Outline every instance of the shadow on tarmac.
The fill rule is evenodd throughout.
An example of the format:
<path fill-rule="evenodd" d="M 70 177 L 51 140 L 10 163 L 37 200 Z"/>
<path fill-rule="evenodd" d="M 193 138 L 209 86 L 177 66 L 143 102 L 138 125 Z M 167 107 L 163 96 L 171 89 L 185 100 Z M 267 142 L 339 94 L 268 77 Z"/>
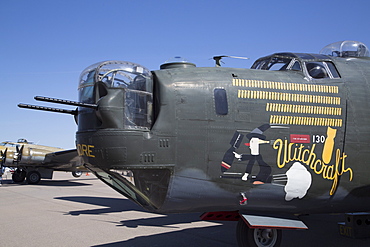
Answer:
<path fill-rule="evenodd" d="M 181 247 L 197 246 L 202 247 L 236 247 L 237 245 L 235 234 L 236 223 L 232 222 L 226 222 L 225 224 L 217 226 L 213 226 L 201 228 L 187 229 L 184 230 L 154 235 L 137 237 L 124 241 L 117 242 L 99 245 L 93 245 L 99 247 L 110 247 L 127 246 L 132 247 L 136 246 L 157 247 L 174 247 L 172 246 Z"/>
<path fill-rule="evenodd" d="M 131 239 L 117 242 L 98 245 L 95 246 L 104 247 L 127 246 L 157 246 L 170 247 L 175 246 L 179 247 L 192 246 L 212 247 L 233 246 L 237 246 L 235 232 L 236 226 L 236 222 L 218 222 L 223 225 L 215 226 L 211 226 L 202 228 L 188 229 L 160 234 L 136 237 Z M 344 215 L 314 215 L 312 216 L 305 216 L 305 221 L 310 228 L 307 230 L 283 230 L 283 237 L 281 246 L 286 247 L 310 247 L 315 246 L 319 247 L 323 246 L 328 247 L 345 247 L 349 246 L 364 247 L 370 246 L 370 239 L 357 239 L 347 238 L 339 235 L 337 223 L 343 219 Z M 185 215 L 171 215 L 164 217 L 138 220 L 137 223 L 121 221 L 122 225 L 127 226 L 131 224 L 136 227 L 141 225 L 160 226 L 168 224 L 197 221 L 192 215 L 190 219 L 184 219 Z"/>
<path fill-rule="evenodd" d="M 191 223 L 200 221 L 200 214 L 196 213 L 188 214 L 172 214 L 168 215 L 158 214 L 154 214 L 148 218 L 142 218 L 108 222 L 122 228 L 122 234 L 125 235 L 125 228 L 137 228 L 140 232 L 140 226 L 153 227 L 163 227 L 174 231 L 165 233 L 146 236 L 140 236 L 127 240 L 99 245 L 95 246 L 105 246 L 109 247 L 113 246 L 160 246 L 169 247 L 175 246 L 179 247 L 192 246 L 212 247 L 231 246 L 237 246 L 235 232 L 236 222 L 216 222 L 221 224 L 219 225 L 199 228 L 187 229 L 176 231 L 179 227 L 177 224 Z M 337 215 L 312 215 L 302 216 L 301 218 L 308 226 L 310 230 L 283 230 L 282 246 L 288 247 L 337 246 L 352 246 L 361 247 L 370 246 L 370 239 L 353 239 L 340 236 L 338 228 L 338 222 L 344 221 L 344 214 Z M 55 199 L 106 207 L 101 209 L 71 211 L 67 214 L 73 215 L 92 214 L 105 214 L 129 211 L 148 212 L 127 199 L 96 197 L 89 197 L 81 196 L 79 197 L 59 197 Z"/>
<path fill-rule="evenodd" d="M 80 196 L 78 197 L 74 196 L 69 197 L 57 197 L 53 199 L 62 200 L 91 205 L 105 207 L 105 208 L 82 210 L 69 211 L 68 214 L 73 216 L 84 215 L 94 215 L 114 213 L 124 212 L 128 211 L 143 212 L 148 213 L 147 211 L 127 199 L 121 198 L 123 199 L 116 198 L 98 197 Z M 172 214 L 167 215 L 151 213 L 153 216 L 149 218 L 143 218 L 131 220 L 114 221 L 113 223 L 118 227 L 136 228 L 140 226 L 167 227 L 172 227 L 168 225 L 188 223 L 200 221 L 200 213 Z"/>
<path fill-rule="evenodd" d="M 69 211 L 68 214 L 76 216 L 81 215 L 86 215 L 97 214 L 95 215 L 127 211 L 139 211 L 146 212 L 146 211 L 129 200 L 124 198 L 113 198 L 101 197 L 79 196 L 70 196 L 68 197 L 56 197 L 53 199 L 62 200 L 91 205 L 100 206 L 106 208 L 93 209 L 83 210 Z"/>

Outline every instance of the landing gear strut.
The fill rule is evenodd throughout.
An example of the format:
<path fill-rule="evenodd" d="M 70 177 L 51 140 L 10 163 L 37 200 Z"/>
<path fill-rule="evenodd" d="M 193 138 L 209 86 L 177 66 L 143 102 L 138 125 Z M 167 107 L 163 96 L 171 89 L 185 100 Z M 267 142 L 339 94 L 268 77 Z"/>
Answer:
<path fill-rule="evenodd" d="M 282 235 L 281 230 L 277 229 L 266 229 L 254 228 L 256 229 L 249 228 L 243 219 L 239 219 L 237 226 L 237 241 L 239 247 L 276 247 L 280 246 Z"/>

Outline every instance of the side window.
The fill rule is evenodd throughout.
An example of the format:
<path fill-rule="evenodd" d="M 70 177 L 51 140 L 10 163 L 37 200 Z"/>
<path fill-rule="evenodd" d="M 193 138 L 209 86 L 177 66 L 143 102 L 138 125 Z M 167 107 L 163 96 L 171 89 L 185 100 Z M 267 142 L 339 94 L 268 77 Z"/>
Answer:
<path fill-rule="evenodd" d="M 332 62 L 326 61 L 318 62 L 310 62 L 306 63 L 306 68 L 309 75 L 311 77 L 315 79 L 332 78 L 340 78 L 340 76 L 335 66 Z"/>
<path fill-rule="evenodd" d="M 297 61 L 296 60 L 291 68 L 291 70 L 297 71 L 301 71 L 301 67 L 299 62 Z"/>
<path fill-rule="evenodd" d="M 340 78 L 340 76 L 335 66 L 332 62 L 325 62 L 328 67 L 329 70 L 333 78 Z"/>
<path fill-rule="evenodd" d="M 320 79 L 329 77 L 324 65 L 323 66 L 323 62 L 310 62 L 306 64 L 307 71 L 310 76 L 315 79 Z"/>
<path fill-rule="evenodd" d="M 214 90 L 215 109 L 217 115 L 227 115 L 228 113 L 228 104 L 226 90 L 221 88 L 217 88 L 215 89 Z"/>

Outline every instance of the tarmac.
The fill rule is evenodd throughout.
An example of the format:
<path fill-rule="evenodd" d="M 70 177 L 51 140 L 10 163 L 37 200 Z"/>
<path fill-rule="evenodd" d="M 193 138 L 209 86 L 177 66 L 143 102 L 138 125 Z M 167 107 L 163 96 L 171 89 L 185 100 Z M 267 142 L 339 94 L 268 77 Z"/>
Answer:
<path fill-rule="evenodd" d="M 235 234 L 236 222 L 213 222 L 201 221 L 198 213 L 165 215 L 149 213 L 108 187 L 92 175 L 87 176 L 83 174 L 80 178 L 75 178 L 69 173 L 55 171 L 53 180 L 43 180 L 37 185 L 29 185 L 25 183 L 17 184 L 12 183 L 10 176 L 4 176 L 3 184 L 0 188 L 0 247 L 14 246 L 91 246 L 164 247 L 186 247 L 190 246 L 213 247 L 226 247 L 237 246 Z M 370 246 L 370 239 L 356 239 L 344 237 L 339 234 L 338 222 L 344 221 L 344 215 L 314 215 L 303 217 L 304 222 L 309 226 L 309 230 L 284 230 L 281 246 L 293 247 L 320 246 Z"/>

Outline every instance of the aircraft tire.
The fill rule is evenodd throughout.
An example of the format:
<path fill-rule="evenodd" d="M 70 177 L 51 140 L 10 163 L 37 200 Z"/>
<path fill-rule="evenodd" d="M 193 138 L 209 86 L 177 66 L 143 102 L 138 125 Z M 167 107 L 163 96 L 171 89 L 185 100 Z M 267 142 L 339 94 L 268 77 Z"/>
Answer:
<path fill-rule="evenodd" d="M 12 179 L 14 183 L 21 183 L 25 180 L 26 176 L 26 172 L 22 170 L 18 169 L 16 169 L 12 175 Z"/>
<path fill-rule="evenodd" d="M 281 230 L 277 229 L 252 229 L 247 226 L 243 219 L 240 219 L 237 225 L 237 241 L 239 247 L 279 247 L 281 242 L 282 236 Z"/>
<path fill-rule="evenodd" d="M 82 173 L 81 171 L 73 171 L 72 173 L 73 177 L 77 178 L 81 177 Z"/>
<path fill-rule="evenodd" d="M 41 176 L 39 172 L 35 171 L 32 171 L 28 173 L 27 176 L 27 183 L 30 184 L 38 184 L 41 178 Z"/>

